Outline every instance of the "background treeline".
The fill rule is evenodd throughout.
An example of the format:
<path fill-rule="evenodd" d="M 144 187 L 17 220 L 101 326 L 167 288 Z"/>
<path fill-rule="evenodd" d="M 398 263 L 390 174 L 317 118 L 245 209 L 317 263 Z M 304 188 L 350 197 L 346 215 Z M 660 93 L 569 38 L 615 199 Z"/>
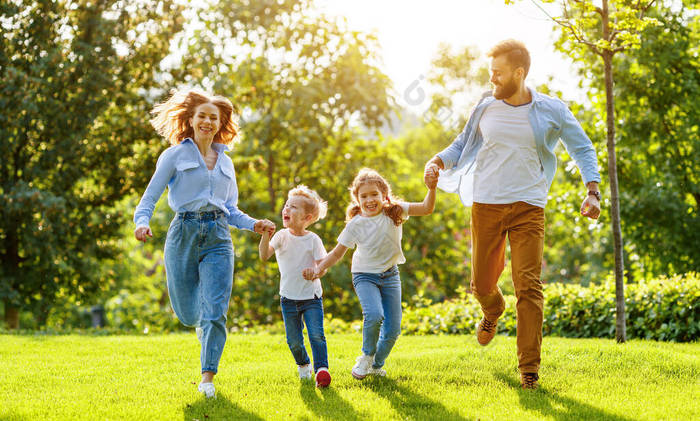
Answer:
<path fill-rule="evenodd" d="M 330 250 L 342 228 L 349 184 L 359 167 L 370 166 L 385 174 L 399 197 L 413 201 L 423 198 L 422 168 L 426 160 L 451 142 L 470 110 L 451 101 L 455 93 L 489 90 L 482 53 L 471 47 L 439 47 L 428 82 L 432 85 L 431 109 L 422 116 L 409 116 L 399 108 L 390 80 L 378 68 L 381 52 L 376 39 L 316 12 L 312 1 L 236 0 L 196 10 L 174 1 L 19 1 L 0 4 L 1 47 L 0 54 L 0 239 L 0 299 L 6 327 L 64 328 L 89 326 L 92 306 L 103 306 L 109 326 L 143 331 L 180 329 L 169 308 L 162 262 L 162 243 L 172 213 L 163 197 L 151 223 L 155 236 L 147 245 L 133 240 L 132 211 L 166 145 L 148 124 L 150 108 L 174 87 L 197 86 L 228 96 L 240 107 L 242 135 L 230 154 L 236 167 L 241 208 L 252 216 L 270 218 L 281 227 L 279 214 L 288 189 L 300 183 L 307 184 L 329 202 L 329 216 L 312 226 Z M 618 159 L 628 284 L 700 269 L 700 175 L 698 25 L 696 1 L 658 1 L 653 14 L 662 24 L 645 30 L 642 49 L 616 56 L 616 110 L 619 121 Z M 404 302 L 410 307 L 459 298 L 470 274 L 469 215 L 455 196 L 441 193 L 433 216 L 410 219 L 404 226 L 404 246 L 407 262 L 402 268 Z M 546 283 L 593 285 L 604 283 L 613 265 L 607 206 L 597 223 L 578 216 L 583 189 L 576 166 L 561 147 L 559 169 L 549 197 L 543 278 Z M 229 318 L 233 327 L 278 321 L 278 267 L 258 261 L 256 234 L 234 231 L 236 266 Z M 582 53 L 580 85 L 589 95 L 585 104 L 569 103 L 597 148 L 606 192 L 602 71 L 595 71 L 595 59 Z M 349 257 L 324 276 L 326 313 L 345 322 L 362 317 L 350 280 Z M 502 278 L 502 289 L 512 291 L 508 267 Z M 556 47 L 571 54 L 569 41 L 563 35 Z M 462 117 L 460 122 L 446 121 L 444 109 Z M 606 289 L 590 288 L 594 294 L 607 295 Z M 671 276 L 665 282 L 688 285 Z"/>

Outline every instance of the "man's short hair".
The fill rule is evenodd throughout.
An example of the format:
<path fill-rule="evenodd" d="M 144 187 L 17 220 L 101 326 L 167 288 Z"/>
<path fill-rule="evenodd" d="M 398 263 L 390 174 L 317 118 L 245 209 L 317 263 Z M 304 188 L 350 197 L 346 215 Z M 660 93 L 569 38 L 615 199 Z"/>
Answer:
<path fill-rule="evenodd" d="M 500 42 L 493 47 L 487 54 L 488 57 L 493 58 L 503 55 L 505 55 L 507 61 L 512 68 L 515 69 L 522 66 L 524 70 L 524 76 L 526 77 L 529 71 L 531 61 L 529 52 L 523 42 L 513 39 L 508 39 Z"/>

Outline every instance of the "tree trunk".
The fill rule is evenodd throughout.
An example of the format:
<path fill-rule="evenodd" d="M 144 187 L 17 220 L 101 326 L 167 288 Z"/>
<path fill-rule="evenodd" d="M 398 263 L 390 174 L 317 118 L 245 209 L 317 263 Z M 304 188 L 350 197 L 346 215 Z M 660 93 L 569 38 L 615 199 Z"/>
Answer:
<path fill-rule="evenodd" d="M 611 217 L 614 250 L 616 297 L 616 340 L 621 343 L 626 341 L 626 326 L 624 282 L 624 266 L 623 245 L 621 229 L 619 199 L 619 193 L 616 162 L 615 141 L 615 127 L 613 85 L 612 62 L 613 52 L 606 50 L 603 54 L 605 77 L 606 102 L 607 128 L 608 171 L 610 187 Z"/>
<path fill-rule="evenodd" d="M 13 305 L 7 300 L 5 300 L 4 305 L 5 314 L 4 315 L 4 319 L 6 324 L 9 329 L 19 329 L 19 309 Z"/>
<path fill-rule="evenodd" d="M 275 166 L 274 153 L 270 150 L 269 156 L 267 172 L 268 182 L 268 192 L 272 208 L 274 211 L 276 195 L 275 193 L 274 176 Z"/>

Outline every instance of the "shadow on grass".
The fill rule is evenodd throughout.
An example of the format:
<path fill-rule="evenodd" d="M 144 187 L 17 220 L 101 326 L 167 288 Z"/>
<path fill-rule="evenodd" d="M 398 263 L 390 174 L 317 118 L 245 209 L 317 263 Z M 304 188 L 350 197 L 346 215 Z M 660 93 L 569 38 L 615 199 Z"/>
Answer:
<path fill-rule="evenodd" d="M 315 382 L 302 381 L 300 387 L 300 395 L 308 409 L 314 413 L 317 419 L 357 421 L 369 418 L 358 413 L 351 405 L 338 395 L 332 386 L 323 389 L 319 389 L 322 399 L 317 396 Z"/>
<path fill-rule="evenodd" d="M 521 407 L 528 410 L 537 411 L 544 417 L 550 417 L 556 420 L 579 420 L 584 419 L 624 421 L 633 421 L 634 419 L 613 414 L 591 405 L 576 400 L 568 397 L 560 396 L 543 386 L 536 390 L 525 390 L 521 388 L 518 373 L 510 373 L 505 371 L 495 374 L 495 377 L 518 391 Z"/>
<path fill-rule="evenodd" d="M 402 385 L 394 379 L 385 377 L 368 377 L 362 383 L 378 395 L 388 400 L 396 412 L 404 419 L 431 420 L 456 420 L 465 421 L 472 419 L 466 418 L 453 410 L 446 408 L 443 404 L 428 397 L 415 392 Z"/>
<path fill-rule="evenodd" d="M 198 420 L 203 421 L 234 420 L 241 420 L 262 421 L 263 419 L 255 414 L 245 410 L 233 403 L 226 397 L 218 393 L 216 398 L 208 399 L 202 396 L 198 401 L 186 405 L 184 409 L 184 421 Z"/>

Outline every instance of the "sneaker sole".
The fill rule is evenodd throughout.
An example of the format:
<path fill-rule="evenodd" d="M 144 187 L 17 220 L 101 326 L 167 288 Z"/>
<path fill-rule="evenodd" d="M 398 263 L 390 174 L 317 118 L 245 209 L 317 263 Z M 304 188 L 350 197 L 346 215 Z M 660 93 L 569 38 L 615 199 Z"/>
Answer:
<path fill-rule="evenodd" d="M 366 376 L 367 375 L 362 375 L 356 374 L 353 370 L 351 373 L 354 378 L 360 380 L 364 379 Z"/>
<path fill-rule="evenodd" d="M 331 378 L 330 374 L 326 371 L 320 371 L 316 376 L 316 386 L 320 388 L 323 388 L 328 387 L 331 382 Z"/>

